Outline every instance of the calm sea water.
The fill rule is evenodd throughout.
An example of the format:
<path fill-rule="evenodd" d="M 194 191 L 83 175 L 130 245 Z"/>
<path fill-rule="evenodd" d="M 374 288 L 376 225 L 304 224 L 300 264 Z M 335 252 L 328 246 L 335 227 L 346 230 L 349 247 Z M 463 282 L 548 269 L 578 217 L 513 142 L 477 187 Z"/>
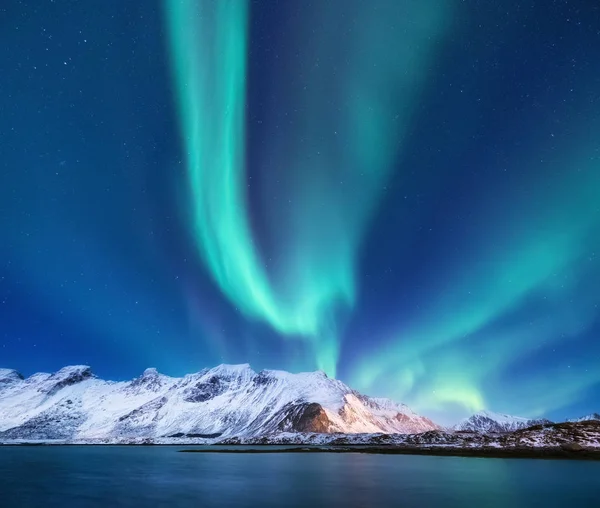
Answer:
<path fill-rule="evenodd" d="M 547 507 L 559 506 L 600 508 L 600 462 L 544 460 L 486 459 L 395 455 L 338 454 L 189 454 L 176 452 L 183 447 L 146 447 L 94 446 L 90 447 L 0 447 L 0 507 L 236 507 L 308 507 L 331 506 L 376 508 L 381 507 Z"/>

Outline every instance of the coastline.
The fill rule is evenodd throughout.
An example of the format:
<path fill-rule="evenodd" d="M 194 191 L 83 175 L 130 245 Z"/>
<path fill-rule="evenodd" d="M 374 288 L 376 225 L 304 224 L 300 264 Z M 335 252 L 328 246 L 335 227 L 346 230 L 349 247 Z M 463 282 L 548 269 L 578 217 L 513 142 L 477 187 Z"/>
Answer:
<path fill-rule="evenodd" d="M 413 455 L 446 456 L 478 458 L 548 459 L 587 460 L 600 460 L 600 449 L 594 449 L 586 448 L 575 451 L 559 447 L 542 447 L 500 448 L 490 447 L 482 448 L 436 447 L 388 446 L 364 446 L 359 445 L 341 446 L 299 446 L 283 448 L 271 448 L 278 445 L 254 445 L 257 447 L 247 448 L 223 448 L 183 449 L 178 451 L 182 453 L 246 453 L 263 454 L 286 453 L 354 453 L 392 455 Z"/>

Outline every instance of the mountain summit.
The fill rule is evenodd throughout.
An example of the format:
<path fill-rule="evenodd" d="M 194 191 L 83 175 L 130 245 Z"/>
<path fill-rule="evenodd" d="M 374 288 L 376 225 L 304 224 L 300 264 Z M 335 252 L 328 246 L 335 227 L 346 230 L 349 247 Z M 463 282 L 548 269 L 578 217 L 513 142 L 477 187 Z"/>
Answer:
<path fill-rule="evenodd" d="M 155 369 L 146 369 L 141 376 L 127 382 L 107 381 L 97 378 L 87 366 L 66 367 L 53 374 L 36 374 L 26 379 L 7 369 L 0 370 L 1 378 L 8 380 L 0 383 L 0 440 L 26 439 L 31 440 L 65 440 L 151 438 L 175 436 L 205 437 L 260 436 L 283 432 L 352 433 L 416 433 L 439 429 L 432 421 L 415 413 L 405 405 L 389 400 L 364 396 L 346 385 L 319 372 L 292 374 L 284 371 L 266 370 L 256 373 L 247 364 L 239 365 L 221 365 L 179 378 L 174 378 L 161 374 Z"/>
<path fill-rule="evenodd" d="M 592 421 L 596 420 L 600 421 L 600 413 L 592 413 L 590 414 L 585 416 L 579 417 L 581 418 L 569 419 L 566 421 L 570 422 L 577 422 Z"/>
<path fill-rule="evenodd" d="M 553 423 L 545 419 L 533 419 L 508 415 L 485 410 L 483 410 L 461 421 L 453 427 L 453 430 L 460 431 L 473 431 L 483 433 L 499 433 L 510 432 L 531 427 L 536 425 Z"/>

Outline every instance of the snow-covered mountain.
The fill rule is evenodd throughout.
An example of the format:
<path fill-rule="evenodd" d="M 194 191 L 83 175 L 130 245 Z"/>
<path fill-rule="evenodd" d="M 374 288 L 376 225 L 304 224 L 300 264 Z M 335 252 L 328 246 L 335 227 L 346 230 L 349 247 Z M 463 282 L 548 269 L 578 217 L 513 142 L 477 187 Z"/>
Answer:
<path fill-rule="evenodd" d="M 495 433 L 512 432 L 518 430 L 523 429 L 537 425 L 553 423 L 545 419 L 532 419 L 507 415 L 484 410 L 476 413 L 455 425 L 452 429 L 458 431 L 473 431 L 483 433 Z"/>
<path fill-rule="evenodd" d="M 247 364 L 239 365 L 222 365 L 180 378 L 172 378 L 148 368 L 139 378 L 126 382 L 105 381 L 96 377 L 88 366 L 68 366 L 53 374 L 37 373 L 26 379 L 14 370 L 0 369 L 0 441 L 17 439 L 42 440 L 88 440 L 173 437 L 202 437 L 261 436 L 280 432 L 355 433 L 418 433 L 440 428 L 435 423 L 415 413 L 406 406 L 386 399 L 369 398 L 353 390 L 338 380 L 328 378 L 323 372 L 293 374 L 282 371 L 266 370 L 256 373 Z"/>
<path fill-rule="evenodd" d="M 598 413 L 593 413 L 579 418 L 571 419 L 566 420 L 569 422 L 579 422 L 596 420 L 600 421 L 600 414 Z"/>

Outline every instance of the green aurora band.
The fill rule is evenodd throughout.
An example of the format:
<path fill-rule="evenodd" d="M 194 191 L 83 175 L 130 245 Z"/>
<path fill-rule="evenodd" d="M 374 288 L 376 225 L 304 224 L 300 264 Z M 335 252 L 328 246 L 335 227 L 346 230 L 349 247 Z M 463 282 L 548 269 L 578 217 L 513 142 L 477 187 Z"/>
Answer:
<path fill-rule="evenodd" d="M 425 0 L 378 0 L 374 2 L 351 0 L 344 2 L 344 17 L 331 1 L 304 5 L 286 36 L 293 40 L 282 71 L 292 72 L 296 78 L 283 92 L 288 110 L 268 107 L 267 130 L 275 136 L 284 114 L 289 126 L 277 142 L 269 142 L 260 159 L 269 173 L 260 197 L 267 213 L 268 231 L 278 239 L 274 252 L 264 252 L 252 231 L 246 189 L 246 104 L 249 6 L 247 0 L 166 0 L 166 14 L 185 152 L 194 237 L 201 259 L 224 295 L 246 315 L 269 324 L 284 337 L 307 339 L 317 367 L 334 376 L 340 347 L 338 341 L 339 311 L 352 308 L 356 297 L 355 276 L 357 259 L 367 226 L 384 192 L 386 181 L 402 151 L 402 144 L 437 42 L 447 31 L 451 1 Z M 273 193 L 280 197 L 271 210 Z"/>
<path fill-rule="evenodd" d="M 485 219 L 470 236 L 469 241 L 483 244 L 472 246 L 473 252 L 433 295 L 430 305 L 385 346 L 375 350 L 354 367 L 352 385 L 364 390 L 372 389 L 379 383 L 395 387 L 395 395 L 412 403 L 421 410 L 444 412 L 452 404 L 471 411 L 487 408 L 484 394 L 494 393 L 494 400 L 514 408 L 518 399 L 524 413 L 535 416 L 564 406 L 600 380 L 597 361 L 592 357 L 574 369 L 557 367 L 555 374 L 560 390 L 544 391 L 547 380 L 531 375 L 518 384 L 520 393 L 509 392 L 501 382 L 510 367 L 555 344 L 571 340 L 593 325 L 598 306 L 596 285 L 600 274 L 590 271 L 600 247 L 600 160 L 592 150 L 583 150 L 583 157 L 548 161 L 547 178 L 525 183 L 520 194 L 482 196 L 481 214 Z M 537 312 L 528 314 L 518 325 L 500 327 L 503 318 L 517 312 L 527 302 L 536 304 Z M 539 163 L 539 157 L 533 156 L 531 164 Z"/>

